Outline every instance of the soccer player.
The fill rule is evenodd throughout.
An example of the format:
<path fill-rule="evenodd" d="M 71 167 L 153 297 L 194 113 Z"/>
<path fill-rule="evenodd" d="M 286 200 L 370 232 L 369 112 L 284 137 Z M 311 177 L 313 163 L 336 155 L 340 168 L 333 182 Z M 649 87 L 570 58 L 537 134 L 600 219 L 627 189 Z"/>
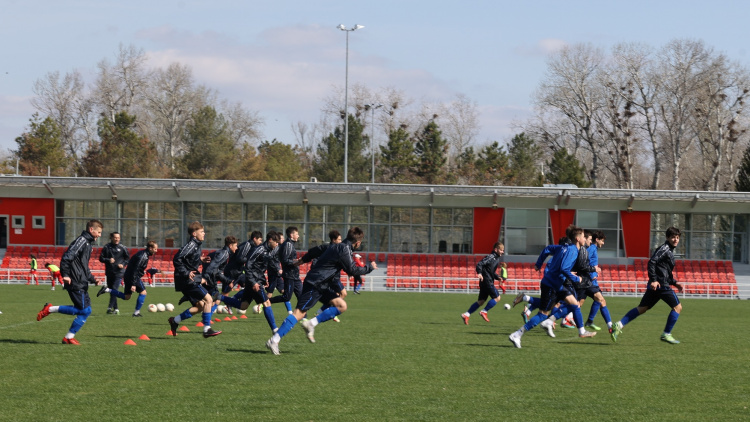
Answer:
<path fill-rule="evenodd" d="M 356 275 L 352 277 L 354 285 L 353 286 L 353 292 L 356 294 L 360 294 L 360 290 L 364 283 L 363 277 L 359 275 Z M 365 264 L 360 254 L 354 254 L 353 258 L 356 264 L 361 267 L 366 265 Z"/>
<path fill-rule="evenodd" d="M 673 344 L 681 343 L 673 337 L 671 333 L 673 328 L 677 321 L 682 309 L 682 305 L 671 286 L 675 287 L 678 291 L 682 291 L 682 287 L 673 277 L 673 270 L 675 265 L 674 250 L 679 243 L 681 234 L 679 228 L 671 227 L 666 230 L 666 241 L 653 254 L 648 263 L 648 281 L 645 292 L 639 305 L 631 310 L 619 321 L 613 324 L 611 334 L 612 340 L 616 342 L 624 326 L 652 308 L 659 300 L 663 300 L 671 308 L 664 331 L 661 336 L 661 340 Z"/>
<path fill-rule="evenodd" d="M 489 296 L 491 299 L 480 313 L 480 315 L 486 322 L 490 322 L 487 312 L 495 306 L 500 298 L 498 291 L 495 286 L 495 280 L 501 280 L 501 277 L 496 273 L 504 252 L 504 245 L 500 242 L 496 242 L 493 246 L 493 251 L 476 264 L 475 270 L 478 275 L 479 285 L 479 292 L 477 301 L 472 304 L 466 312 L 461 315 L 465 325 L 469 325 L 469 321 L 470 315 L 486 302 Z"/>
<path fill-rule="evenodd" d="M 329 245 L 341 243 L 342 239 L 340 232 L 334 229 L 329 232 L 328 235 L 330 243 L 326 244 L 322 244 L 309 249 L 307 253 L 301 257 L 298 264 L 313 262 L 313 263 L 326 251 Z M 329 285 L 342 285 L 340 281 L 340 272 L 335 274 L 333 279 Z M 331 305 L 325 304 L 320 308 L 319 308 L 316 315 L 318 315 Z M 336 316 L 332 319 L 336 322 L 341 322 L 338 316 Z M 306 318 L 302 319 L 306 321 Z"/>
<path fill-rule="evenodd" d="M 217 283 L 221 282 L 223 286 L 232 283 L 224 273 L 224 270 L 229 260 L 237 249 L 237 240 L 235 236 L 230 235 L 225 237 L 224 242 L 224 247 L 209 254 L 210 262 L 208 265 L 203 265 L 202 277 L 207 281 L 205 286 L 207 291 L 211 294 L 214 299 L 214 305 L 212 309 L 212 314 L 216 310 L 220 296 Z"/>
<path fill-rule="evenodd" d="M 266 279 L 264 274 L 270 262 L 274 260 L 280 238 L 279 234 L 272 230 L 267 233 L 267 240 L 263 243 L 252 247 L 247 261 L 245 274 L 239 278 L 244 280 L 245 288 L 234 297 L 222 296 L 221 301 L 228 306 L 234 307 L 244 312 L 248 308 L 250 301 L 254 301 L 259 306 L 263 306 L 264 315 L 272 332 L 276 332 L 277 328 L 265 287 Z"/>
<path fill-rule="evenodd" d="M 591 274 L 591 281 L 594 289 L 599 291 L 595 295 L 588 317 L 584 326 L 599 332 L 600 328 L 594 324 L 594 319 L 597 313 L 601 311 L 602 316 L 607 324 L 610 334 L 612 330 L 612 323 L 609 311 L 606 304 L 606 300 L 604 299 L 597 281 L 598 277 L 598 271 Z M 598 250 L 604 245 L 605 237 L 603 231 L 594 231 L 591 238 L 592 240 L 588 249 L 590 262 L 592 266 L 598 266 Z M 581 306 L 584 304 L 581 301 Z"/>
<path fill-rule="evenodd" d="M 277 256 L 282 268 L 282 273 L 283 285 L 281 289 L 283 295 L 275 296 L 270 299 L 270 304 L 282 302 L 284 303 L 289 314 L 293 314 L 291 303 L 291 298 L 293 294 L 299 299 L 299 294 L 301 293 L 302 283 L 300 279 L 297 255 L 295 244 L 299 238 L 298 228 L 290 225 L 286 230 L 286 240 L 281 243 Z"/>
<path fill-rule="evenodd" d="M 154 276 L 161 273 L 161 270 L 153 267 L 146 270 L 146 274 L 148 275 L 150 288 L 155 286 Z"/>
<path fill-rule="evenodd" d="M 249 257 L 252 249 L 263 243 L 263 234 L 259 231 L 253 231 L 248 240 L 239 244 L 235 252 L 228 261 L 224 269 L 224 273 L 227 278 L 231 280 L 228 284 L 224 284 L 222 290 L 223 294 L 228 294 L 236 284 L 240 281 L 244 284 L 244 278 L 239 277 L 244 273 L 248 257 Z"/>
<path fill-rule="evenodd" d="M 87 222 L 86 229 L 69 246 L 61 258 L 60 269 L 63 278 L 64 286 L 67 290 L 73 306 L 53 306 L 47 302 L 37 316 L 37 320 L 40 321 L 51 313 L 60 313 L 76 316 L 68 332 L 62 340 L 62 344 L 80 345 L 75 336 L 85 323 L 91 312 L 91 303 L 88 291 L 88 283 L 100 285 L 91 272 L 88 265 L 92 249 L 92 243 L 101 236 L 103 226 L 99 220 L 91 220 Z"/>
<path fill-rule="evenodd" d="M 56 279 L 59 283 L 62 288 L 63 287 L 63 283 L 62 278 L 59 267 L 50 263 L 45 263 L 45 267 L 50 271 L 52 285 L 51 290 L 55 290 L 55 281 Z"/>
<path fill-rule="evenodd" d="M 97 297 L 106 293 L 124 300 L 130 300 L 133 292 L 139 293 L 136 303 L 133 317 L 142 317 L 140 311 L 145 301 L 147 295 L 147 291 L 143 284 L 142 279 L 147 269 L 150 257 L 154 255 L 158 250 L 158 245 L 153 241 L 148 241 L 147 248 L 140 251 L 130 258 L 125 271 L 123 279 L 125 284 L 123 293 L 116 289 L 112 289 L 104 285 L 97 294 Z"/>
<path fill-rule="evenodd" d="M 521 348 L 521 338 L 525 332 L 546 320 L 550 312 L 556 303 L 562 300 L 566 302 L 568 310 L 573 311 L 579 326 L 579 337 L 592 337 L 596 334 L 584 330 L 582 317 L 572 284 L 565 281 L 580 282 L 580 278 L 572 274 L 571 270 L 578 256 L 578 250 L 584 241 L 582 228 L 571 225 L 566 231 L 569 239 L 575 243 L 567 245 L 551 245 L 546 247 L 539 256 L 535 268 L 539 271 L 545 259 L 551 255 L 551 259 L 545 268 L 544 275 L 540 283 L 541 293 L 539 312 L 523 326 L 509 336 L 509 340 L 518 348 Z M 549 327 L 544 327 L 549 333 L 554 327 L 550 321 Z"/>
<path fill-rule="evenodd" d="M 39 282 L 37 274 L 38 264 L 37 260 L 34 254 L 29 254 L 30 262 L 29 261 L 30 269 L 30 270 L 26 285 L 28 285 L 32 282 L 32 278 L 34 280 L 36 285 L 39 285 Z"/>
<path fill-rule="evenodd" d="M 193 305 L 179 315 L 168 319 L 173 337 L 177 335 L 177 329 L 181 321 L 191 318 L 196 313 L 202 311 L 203 335 L 206 338 L 221 334 L 221 331 L 214 331 L 211 326 L 213 299 L 204 286 L 207 282 L 198 271 L 200 264 L 209 264 L 210 258 L 202 256 L 202 243 L 205 238 L 205 228 L 199 221 L 194 221 L 187 226 L 190 239 L 173 257 L 175 290 L 188 297 Z"/>
<path fill-rule="evenodd" d="M 304 329 L 310 342 L 315 342 L 314 335 L 315 327 L 319 324 L 325 322 L 346 311 L 347 305 L 345 300 L 346 290 L 338 283 L 330 284 L 335 279 L 335 275 L 343 270 L 350 275 L 365 275 L 377 268 L 376 262 L 372 262 L 364 267 L 358 267 L 352 258 L 353 250 L 361 246 L 365 233 L 358 227 L 349 229 L 345 241 L 335 244 L 330 244 L 312 266 L 303 283 L 303 290 L 293 314 L 287 317 L 277 332 L 266 342 L 266 346 L 276 355 L 280 354 L 279 347 L 279 342 L 306 314 L 317 302 L 333 305 L 317 316 L 302 323 Z"/>
<path fill-rule="evenodd" d="M 266 291 L 270 300 L 272 298 L 274 291 L 278 290 L 281 292 L 283 288 L 283 271 L 278 256 L 278 246 L 277 246 L 271 255 L 274 259 L 269 260 L 266 272 L 267 276 Z M 280 245 L 284 242 L 284 236 L 280 233 L 276 232 L 279 234 L 279 240 L 277 245 Z"/>
<path fill-rule="evenodd" d="M 118 290 L 125 273 L 125 267 L 129 259 L 129 253 L 127 249 L 120 244 L 121 240 L 121 234 L 113 231 L 110 235 L 110 242 L 103 247 L 99 257 L 99 261 L 105 264 L 106 286 L 113 290 Z M 119 310 L 117 302 L 117 296 L 111 294 L 107 312 L 107 314 L 119 314 Z"/>

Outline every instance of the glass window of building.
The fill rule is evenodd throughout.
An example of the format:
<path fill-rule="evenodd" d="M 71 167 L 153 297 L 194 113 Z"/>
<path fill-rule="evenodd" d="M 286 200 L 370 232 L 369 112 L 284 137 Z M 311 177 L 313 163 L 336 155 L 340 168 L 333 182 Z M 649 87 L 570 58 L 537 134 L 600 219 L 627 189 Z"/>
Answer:
<path fill-rule="evenodd" d="M 620 225 L 619 211 L 605 211 L 579 210 L 577 213 L 577 226 L 593 231 L 597 230 L 602 231 L 606 238 L 604 246 L 598 251 L 599 257 L 625 257 L 625 252 L 624 241 Z"/>
<path fill-rule="evenodd" d="M 550 234 L 548 210 L 544 209 L 506 209 L 504 215 L 504 230 L 501 234 L 507 255 L 538 255 L 550 242 Z"/>

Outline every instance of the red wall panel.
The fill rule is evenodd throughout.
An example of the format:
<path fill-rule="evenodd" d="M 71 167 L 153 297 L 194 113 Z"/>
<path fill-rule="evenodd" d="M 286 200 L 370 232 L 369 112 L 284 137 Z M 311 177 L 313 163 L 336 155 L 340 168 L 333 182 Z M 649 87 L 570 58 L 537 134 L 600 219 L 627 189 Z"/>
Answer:
<path fill-rule="evenodd" d="M 494 209 L 492 208 L 474 208 L 473 244 L 472 247 L 473 254 L 486 254 L 491 252 L 493 244 L 498 241 L 502 224 L 504 212 L 503 208 Z"/>
<path fill-rule="evenodd" d="M 648 258 L 650 255 L 649 251 L 651 218 L 651 213 L 647 211 L 621 211 L 621 218 L 623 234 L 623 238 L 625 245 L 625 250 L 628 258 L 639 257 L 643 257 Z"/>
<path fill-rule="evenodd" d="M 550 209 L 549 211 L 553 244 L 557 244 L 559 239 L 565 235 L 565 230 L 569 225 L 574 223 L 576 210 L 558 210 Z"/>
<path fill-rule="evenodd" d="M 0 198 L 0 215 L 7 215 L 8 219 L 7 223 L 8 229 L 8 245 L 54 245 L 55 237 L 55 199 L 15 198 Z M 24 216 L 24 228 L 15 230 L 12 226 L 12 221 L 13 216 Z M 32 218 L 41 216 L 45 218 L 45 228 L 33 228 Z"/>

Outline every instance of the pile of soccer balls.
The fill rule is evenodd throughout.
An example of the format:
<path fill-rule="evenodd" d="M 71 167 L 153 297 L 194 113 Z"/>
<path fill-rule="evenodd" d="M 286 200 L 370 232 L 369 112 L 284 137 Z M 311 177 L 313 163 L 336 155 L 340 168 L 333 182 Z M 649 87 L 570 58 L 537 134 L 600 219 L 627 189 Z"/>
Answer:
<path fill-rule="evenodd" d="M 156 304 L 149 304 L 147 309 L 151 312 L 162 312 L 167 311 L 171 312 L 175 309 L 174 308 L 173 304 L 169 303 L 165 304 L 167 305 L 160 303 Z"/>

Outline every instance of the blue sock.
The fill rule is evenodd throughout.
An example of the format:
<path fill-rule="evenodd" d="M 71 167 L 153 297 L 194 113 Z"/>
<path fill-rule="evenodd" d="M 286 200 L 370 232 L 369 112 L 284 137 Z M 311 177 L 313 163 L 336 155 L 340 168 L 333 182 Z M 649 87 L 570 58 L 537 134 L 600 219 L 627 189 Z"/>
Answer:
<path fill-rule="evenodd" d="M 621 320 L 621 322 L 623 326 L 627 324 L 638 317 L 640 315 L 637 308 L 632 308 Z"/>
<path fill-rule="evenodd" d="M 679 313 L 673 310 L 672 309 L 668 317 L 666 325 L 664 331 L 665 333 L 670 334 L 673 328 L 679 317 Z"/>
<path fill-rule="evenodd" d="M 555 319 L 561 319 L 565 317 L 568 313 L 572 311 L 572 309 L 569 310 L 568 305 L 565 305 L 558 307 L 551 315 L 555 317 Z"/>
<path fill-rule="evenodd" d="M 193 316 L 191 312 L 190 314 L 189 308 L 179 315 L 180 319 L 180 321 L 183 321 L 192 317 Z"/>
<path fill-rule="evenodd" d="M 583 327 L 583 320 L 582 313 L 579 306 L 577 305 L 568 305 L 568 309 L 573 308 L 572 310 L 575 323 L 577 328 L 579 328 Z"/>
<path fill-rule="evenodd" d="M 271 329 L 274 330 L 277 328 L 275 321 L 274 315 L 271 307 L 269 306 L 264 306 L 263 311 L 266 319 Z"/>
<path fill-rule="evenodd" d="M 60 313 L 68 315 L 77 315 L 78 313 L 78 309 L 73 306 L 65 305 L 63 305 L 58 307 L 58 313 Z"/>
<path fill-rule="evenodd" d="M 288 301 L 284 302 L 287 312 L 291 312 L 292 310 L 291 302 L 289 301 Z"/>
<path fill-rule="evenodd" d="M 141 309 L 145 301 L 146 297 L 145 295 L 141 295 L 139 294 L 137 299 L 136 302 L 135 310 L 138 311 Z"/>
<path fill-rule="evenodd" d="M 75 314 L 77 315 L 72 324 L 69 331 L 74 334 L 78 332 L 82 327 L 85 323 L 88 317 L 91 313 L 91 307 L 86 307 L 88 308 L 80 309 L 74 308 L 76 312 Z"/>
<path fill-rule="evenodd" d="M 334 306 L 330 306 L 316 317 L 318 321 L 318 323 L 322 323 L 331 319 L 341 314 L 341 313 L 338 308 Z"/>
<path fill-rule="evenodd" d="M 233 296 L 234 298 L 241 299 L 244 294 L 244 289 L 241 289 Z"/>
<path fill-rule="evenodd" d="M 543 314 L 540 312 L 536 314 L 536 315 L 529 319 L 529 320 L 524 326 L 526 330 L 527 331 L 528 331 L 540 323 L 548 318 L 548 316 Z"/>
<path fill-rule="evenodd" d="M 230 306 L 236 308 L 241 308 L 242 300 L 233 297 L 223 296 L 221 298 L 221 302 L 228 306 Z"/>
<path fill-rule="evenodd" d="M 609 311 L 606 305 L 600 308 L 602 316 L 605 320 L 605 321 L 608 325 L 611 321 L 611 319 Z"/>
<path fill-rule="evenodd" d="M 598 301 L 594 301 L 591 306 L 589 315 L 586 322 L 589 323 L 593 323 L 594 320 L 596 316 L 600 309 L 601 305 Z"/>
<path fill-rule="evenodd" d="M 213 313 L 211 312 L 205 313 L 207 312 L 203 312 L 202 315 L 202 324 L 203 322 L 204 326 L 206 325 L 210 326 L 212 321 L 212 317 Z"/>
<path fill-rule="evenodd" d="M 471 314 L 476 311 L 479 307 L 480 305 L 476 302 L 470 306 L 470 307 L 467 312 L 470 314 Z"/>
<path fill-rule="evenodd" d="M 530 312 L 534 310 L 535 309 L 537 309 L 540 303 L 540 299 L 535 297 L 530 297 L 529 301 L 527 303 L 527 308 Z"/>
<path fill-rule="evenodd" d="M 280 337 L 284 337 L 293 327 L 298 322 L 294 315 L 289 315 L 284 321 L 281 326 L 277 332 L 277 333 Z"/>
<path fill-rule="evenodd" d="M 484 309 L 485 312 L 490 310 L 491 309 L 497 304 L 497 300 L 495 299 L 491 299 L 487 304 Z"/>
<path fill-rule="evenodd" d="M 125 295 L 124 293 L 119 291 L 119 290 L 112 289 L 110 292 L 110 295 L 113 296 L 117 297 L 121 299 L 125 299 Z"/>
<path fill-rule="evenodd" d="M 215 304 L 212 307 L 211 312 L 212 314 L 215 313 L 217 308 L 218 308 L 218 304 L 217 303 L 213 303 Z"/>

